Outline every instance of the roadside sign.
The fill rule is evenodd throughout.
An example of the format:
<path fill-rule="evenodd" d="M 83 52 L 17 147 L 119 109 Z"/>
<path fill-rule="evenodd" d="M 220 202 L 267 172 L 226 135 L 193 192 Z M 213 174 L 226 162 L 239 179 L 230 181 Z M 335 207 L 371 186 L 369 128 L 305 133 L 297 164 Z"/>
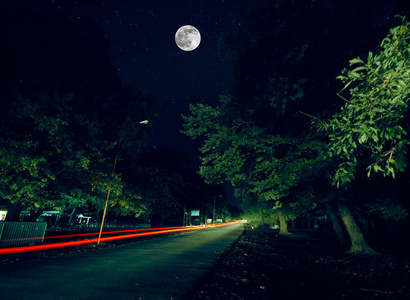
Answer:
<path fill-rule="evenodd" d="M 191 216 L 200 216 L 200 210 L 191 210 Z"/>

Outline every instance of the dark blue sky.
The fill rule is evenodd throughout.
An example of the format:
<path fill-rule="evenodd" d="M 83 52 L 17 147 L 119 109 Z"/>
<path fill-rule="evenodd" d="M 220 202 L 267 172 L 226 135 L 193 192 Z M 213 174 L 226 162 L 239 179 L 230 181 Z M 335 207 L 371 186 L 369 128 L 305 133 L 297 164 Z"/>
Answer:
<path fill-rule="evenodd" d="M 71 18 L 87 18 L 93 20 L 105 33 L 110 42 L 110 52 L 113 64 L 124 84 L 132 85 L 155 97 L 156 102 L 153 110 L 159 112 L 159 118 L 153 128 L 147 144 L 152 147 L 165 147 L 182 148 L 185 152 L 194 153 L 190 158 L 195 160 L 197 155 L 194 151 L 197 147 L 193 141 L 179 133 L 181 126 L 181 113 L 187 113 L 189 103 L 203 103 L 216 104 L 221 93 L 229 87 L 232 74 L 227 50 L 220 47 L 220 41 L 224 34 L 235 31 L 240 27 L 244 16 L 261 1 L 235 0 L 208 0 L 204 1 L 168 0 L 131 1 L 121 0 L 101 1 L 103 0 L 90 1 L 54 0 L 51 5 L 60 9 Z M 179 27 L 187 24 L 195 26 L 201 33 L 201 44 L 196 50 L 189 52 L 182 51 L 175 45 L 174 36 Z"/>
<path fill-rule="evenodd" d="M 77 0 L 5 0 L 14 4 L 47 12 L 59 9 L 71 18 L 87 18 L 95 22 L 104 32 L 110 43 L 109 49 L 113 64 L 124 84 L 131 85 L 155 97 L 154 111 L 159 112 L 159 117 L 152 126 L 151 134 L 147 142 L 150 147 L 165 147 L 180 148 L 192 154 L 190 158 L 197 161 L 196 143 L 179 133 L 181 127 L 181 113 L 187 113 L 189 103 L 205 103 L 216 105 L 219 95 L 230 87 L 232 72 L 231 64 L 228 58 L 228 50 L 220 46 L 221 38 L 226 34 L 231 34 L 240 29 L 246 15 L 254 8 L 259 6 L 262 0 Z M 199 29 L 202 38 L 200 46 L 194 51 L 184 52 L 175 45 L 174 36 L 179 27 L 187 24 L 193 25 Z M 385 0 L 379 10 L 379 14 L 373 17 L 376 26 L 385 25 L 394 8 L 394 4 L 400 0 Z M 331 15 L 334 8 L 332 0 L 321 0 L 321 4 Z"/>

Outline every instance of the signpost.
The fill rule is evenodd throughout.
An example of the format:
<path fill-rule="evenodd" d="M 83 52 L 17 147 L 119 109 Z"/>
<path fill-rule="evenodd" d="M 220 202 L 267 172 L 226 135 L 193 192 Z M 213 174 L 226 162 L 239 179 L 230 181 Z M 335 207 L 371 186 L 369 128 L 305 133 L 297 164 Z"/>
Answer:
<path fill-rule="evenodd" d="M 200 216 L 200 210 L 198 209 L 194 209 L 196 210 L 191 210 L 191 217 L 194 216 Z"/>

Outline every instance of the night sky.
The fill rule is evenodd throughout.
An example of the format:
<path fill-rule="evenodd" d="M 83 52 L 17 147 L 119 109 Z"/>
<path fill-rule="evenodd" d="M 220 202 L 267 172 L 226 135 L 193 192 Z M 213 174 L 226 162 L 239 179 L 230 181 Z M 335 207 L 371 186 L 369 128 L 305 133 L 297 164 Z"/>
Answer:
<path fill-rule="evenodd" d="M 216 104 L 221 93 L 229 87 L 232 76 L 232 70 L 228 55 L 228 51 L 220 46 L 220 41 L 223 36 L 238 29 L 244 17 L 254 7 L 261 1 L 233 0 L 219 1 L 215 0 L 199 1 L 175 0 L 151 0 L 147 1 L 115 0 L 108 1 L 96 0 L 73 1 L 69 0 L 51 0 L 47 1 L 25 1 L 23 6 L 48 13 L 55 9 L 60 10 L 71 18 L 87 18 L 95 22 L 105 33 L 110 45 L 109 49 L 113 64 L 124 85 L 131 85 L 154 97 L 155 101 L 153 110 L 159 114 L 147 141 L 148 147 L 162 147 L 181 148 L 184 152 L 191 153 L 190 158 L 196 165 L 198 145 L 180 133 L 181 127 L 181 113 L 187 113 L 189 103 L 201 103 Z M 187 24 L 195 26 L 201 32 L 201 45 L 193 51 L 187 52 L 180 50 L 175 43 L 174 36 L 179 27 Z"/>
<path fill-rule="evenodd" d="M 180 133 L 182 126 L 181 114 L 188 114 L 189 104 L 204 103 L 214 106 L 218 104 L 219 95 L 232 88 L 234 74 L 229 49 L 221 44 L 226 35 L 232 35 L 245 28 L 244 23 L 248 15 L 263 4 L 265 0 L 96 0 L 6 0 L 0 9 L 6 10 L 10 8 L 50 15 L 60 12 L 72 19 L 89 19 L 100 28 L 108 41 L 112 64 L 124 86 L 128 85 L 140 90 L 156 99 L 152 111 L 158 114 L 158 118 L 151 121 L 150 133 L 147 139 L 148 148 L 157 148 L 168 147 L 183 150 L 191 161 L 194 168 L 199 165 L 199 144 Z M 331 61 L 335 77 L 340 71 L 337 66 L 347 66 L 349 59 L 365 54 L 376 47 L 387 32 L 394 15 L 409 6 L 410 0 L 359 0 L 356 8 L 343 7 L 343 14 L 349 14 L 349 10 L 363 11 L 363 16 L 370 14 L 370 22 L 365 24 L 368 28 L 359 27 L 360 20 L 350 20 L 352 24 L 336 24 L 331 33 L 328 28 L 324 28 L 321 37 L 328 39 L 337 50 L 337 42 L 344 46 L 355 39 L 350 36 L 360 36 L 361 52 L 348 51 L 342 52 L 337 59 L 341 63 L 333 64 L 334 59 L 325 42 L 312 41 L 311 49 L 317 52 L 318 61 L 326 68 L 326 60 Z M 186 52 L 178 48 L 175 42 L 175 33 L 182 25 L 193 25 L 201 32 L 201 43 L 195 51 Z M 319 0 L 319 4 L 328 17 L 336 16 L 334 0 Z M 377 38 L 372 37 L 374 44 L 368 43 L 366 33 L 372 30 L 377 32 Z M 258 58 L 249 58 L 247 63 L 257 72 L 258 67 L 251 66 L 260 63 Z M 320 73 L 320 68 L 306 66 L 307 75 L 313 77 L 309 72 Z M 314 105 L 309 103 L 306 111 L 316 113 Z M 281 46 L 269 44 L 266 49 L 274 49 Z M 298 36 L 296 32 L 289 32 L 289 37 Z M 372 4 L 372 9 L 366 9 Z"/>
<path fill-rule="evenodd" d="M 229 89 L 233 73 L 228 49 L 221 47 L 221 39 L 227 34 L 232 34 L 240 29 L 245 18 L 251 10 L 259 7 L 263 1 L 259 0 L 147 0 L 84 0 L 80 1 L 66 0 L 8 0 L 11 6 L 51 14 L 57 10 L 62 12 L 72 19 L 89 19 L 96 23 L 104 32 L 110 44 L 109 49 L 113 64 L 124 85 L 130 85 L 155 98 L 154 111 L 160 115 L 153 124 L 147 143 L 149 147 L 165 147 L 180 148 L 189 154 L 195 166 L 198 162 L 198 145 L 180 133 L 181 127 L 181 113 L 187 113 L 189 104 L 204 103 L 216 106 L 220 94 Z M 195 26 L 201 33 L 201 44 L 196 50 L 188 52 L 180 50 L 176 45 L 174 39 L 175 33 L 179 27 L 187 24 Z M 374 27 L 384 24 L 393 13 L 395 1 L 384 1 L 385 4 L 374 18 Z M 331 0 L 322 0 L 321 4 L 331 13 L 333 8 Z"/>

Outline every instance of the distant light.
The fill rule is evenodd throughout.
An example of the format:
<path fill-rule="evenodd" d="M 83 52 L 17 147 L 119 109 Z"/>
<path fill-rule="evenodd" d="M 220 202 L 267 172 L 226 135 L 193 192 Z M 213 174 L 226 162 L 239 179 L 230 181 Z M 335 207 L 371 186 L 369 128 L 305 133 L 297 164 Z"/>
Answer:
<path fill-rule="evenodd" d="M 140 124 L 147 124 L 150 122 L 147 120 L 142 120 L 144 121 L 140 121 Z"/>
<path fill-rule="evenodd" d="M 2 210 L 0 210 L 0 221 L 4 221 L 6 217 L 8 211 Z"/>

